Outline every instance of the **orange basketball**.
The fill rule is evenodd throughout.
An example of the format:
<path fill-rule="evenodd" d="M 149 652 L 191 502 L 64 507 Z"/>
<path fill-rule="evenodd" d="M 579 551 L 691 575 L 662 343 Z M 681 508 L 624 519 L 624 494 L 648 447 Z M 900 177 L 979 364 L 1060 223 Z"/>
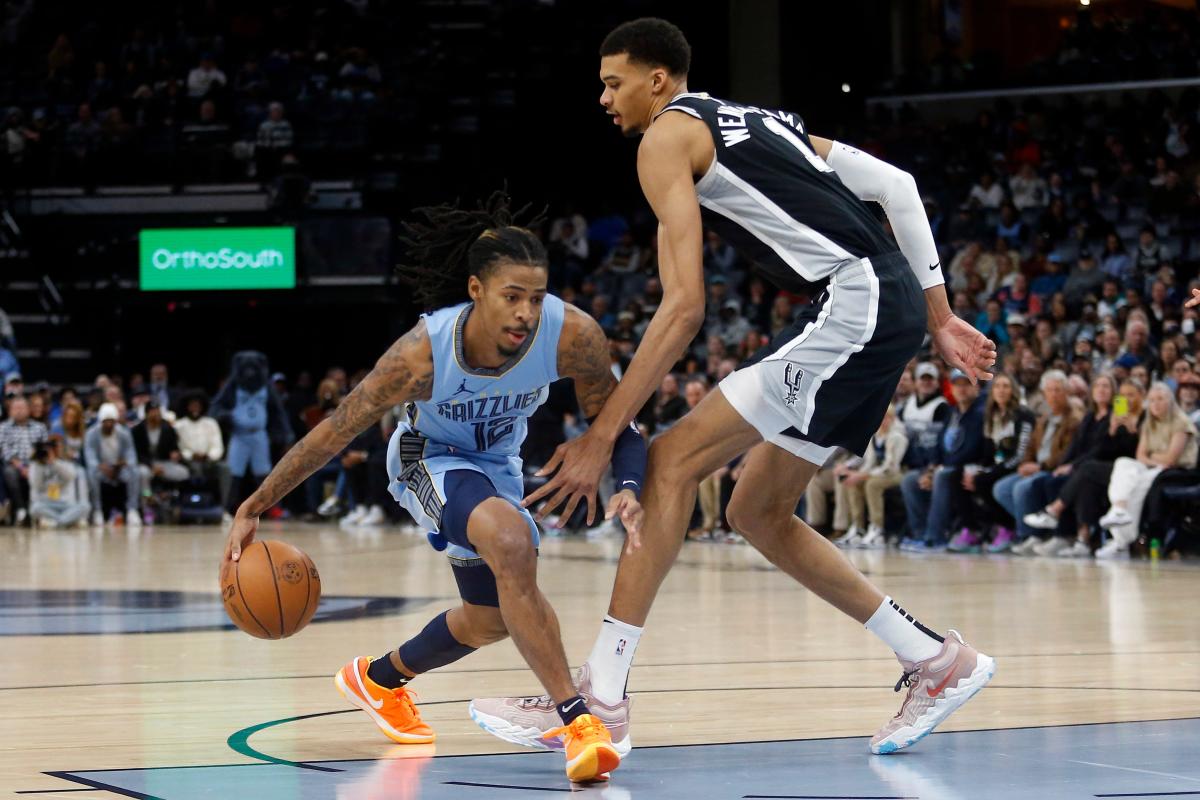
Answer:
<path fill-rule="evenodd" d="M 222 597 L 227 614 L 240 629 L 258 638 L 279 639 L 288 637 L 300 630 L 311 620 L 317 608 L 321 592 L 320 576 L 312 560 L 300 549 L 290 544 L 274 540 L 256 540 L 243 550 L 239 560 L 221 576 Z"/>

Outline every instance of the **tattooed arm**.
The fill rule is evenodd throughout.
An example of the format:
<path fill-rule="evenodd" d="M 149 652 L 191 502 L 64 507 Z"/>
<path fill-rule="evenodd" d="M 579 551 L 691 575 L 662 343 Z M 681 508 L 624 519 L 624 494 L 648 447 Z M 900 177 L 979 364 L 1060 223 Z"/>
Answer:
<path fill-rule="evenodd" d="M 611 368 L 611 361 L 607 339 L 599 324 L 591 317 L 574 306 L 566 303 L 566 313 L 558 347 L 557 364 L 560 377 L 573 379 L 580 409 L 585 419 L 591 420 L 597 416 L 608 398 L 616 388 L 617 382 Z"/>
<path fill-rule="evenodd" d="M 558 357 L 558 375 L 573 379 L 581 412 L 586 419 L 594 420 L 619 384 L 613 374 L 607 338 L 597 322 L 574 306 L 568 305 L 559 344 Z M 618 485 L 605 510 L 606 520 L 618 515 L 629 534 L 630 547 L 637 546 L 643 512 L 638 498 L 645 470 L 646 448 L 635 426 L 630 426 L 619 435 L 611 451 L 613 470 Z M 593 500 L 596 496 L 598 481 L 579 480 L 566 482 L 553 494 L 536 492 L 526 499 L 526 505 L 537 502 L 543 495 L 550 498 L 539 513 L 540 517 L 567 503 L 560 517 L 559 528 L 569 520 L 579 502 L 587 502 L 589 523 L 594 515 Z M 561 458 L 561 448 L 539 473 L 546 474 L 555 470 Z"/>
<path fill-rule="evenodd" d="M 428 399 L 433 377 L 431 346 L 423 320 L 391 346 L 377 362 L 374 368 L 339 405 L 331 416 L 327 417 L 287 452 L 259 487 L 239 508 L 226 546 L 226 560 L 237 560 L 243 547 L 252 540 L 258 517 L 346 447 L 357 435 L 374 423 L 392 406 L 407 401 Z"/>

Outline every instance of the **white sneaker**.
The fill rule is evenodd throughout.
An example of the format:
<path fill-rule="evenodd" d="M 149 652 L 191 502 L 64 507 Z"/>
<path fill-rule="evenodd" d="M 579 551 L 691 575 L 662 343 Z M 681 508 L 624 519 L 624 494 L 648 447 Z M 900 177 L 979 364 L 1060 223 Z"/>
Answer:
<path fill-rule="evenodd" d="M 22 526 L 28 518 L 28 511 L 24 507 L 16 511 L 14 523 L 15 526 Z"/>
<path fill-rule="evenodd" d="M 1096 551 L 1095 558 L 1101 560 L 1111 560 L 1115 559 L 1128 558 L 1129 554 L 1128 546 L 1123 544 L 1116 539 L 1112 539 Z"/>
<path fill-rule="evenodd" d="M 105 521 L 102 511 L 96 510 L 92 513 L 91 520 L 91 525 L 97 527 L 104 527 Z"/>
<path fill-rule="evenodd" d="M 1035 554 L 1035 549 L 1041 545 L 1041 540 L 1034 536 L 1030 536 L 1012 547 L 1010 551 L 1012 554 L 1020 556 L 1030 556 Z"/>
<path fill-rule="evenodd" d="M 849 529 L 841 536 L 832 540 L 835 545 L 842 548 L 846 548 L 855 547 L 862 537 L 859 528 L 855 525 L 851 525 Z"/>
<path fill-rule="evenodd" d="M 317 515 L 324 517 L 334 516 L 339 504 L 338 498 L 336 494 L 331 496 L 321 503 L 317 510 Z"/>
<path fill-rule="evenodd" d="M 43 529 L 54 529 L 59 527 L 59 526 L 56 520 L 48 518 L 35 518 L 35 527 Z"/>
<path fill-rule="evenodd" d="M 1119 506 L 1113 506 L 1099 521 L 1099 525 L 1104 528 L 1110 528 L 1133 524 L 1134 521 L 1127 509 Z"/>
<path fill-rule="evenodd" d="M 348 514 L 342 518 L 341 523 L 348 525 L 355 525 L 360 523 L 363 518 L 367 515 L 367 510 L 366 506 L 359 504 Z"/>
<path fill-rule="evenodd" d="M 358 523 L 361 526 L 376 526 L 384 524 L 386 518 L 381 506 L 377 505 L 372 505 L 361 518 Z"/>
<path fill-rule="evenodd" d="M 1023 519 L 1024 523 L 1030 527 L 1042 530 L 1057 530 L 1059 519 L 1045 510 L 1036 512 L 1025 515 Z"/>
<path fill-rule="evenodd" d="M 1059 551 L 1056 555 L 1060 558 L 1088 558 L 1092 555 L 1088 544 L 1079 540 L 1075 540 L 1070 546 Z"/>
<path fill-rule="evenodd" d="M 886 542 L 884 530 L 880 526 L 874 525 L 869 525 L 867 531 L 857 541 L 854 546 L 860 549 L 881 549 L 886 546 Z"/>
<path fill-rule="evenodd" d="M 1068 541 L 1062 537 L 1052 537 L 1034 546 L 1033 551 L 1034 554 L 1041 557 L 1051 557 L 1055 556 L 1061 551 L 1069 547 Z"/>
<path fill-rule="evenodd" d="M 128 529 L 133 530 L 138 530 L 142 528 L 142 521 L 140 513 L 135 509 L 129 509 L 126 514 L 126 524 Z"/>
<path fill-rule="evenodd" d="M 74 525 L 78 528 L 85 529 L 89 527 L 89 521 L 85 515 L 79 519 Z"/>

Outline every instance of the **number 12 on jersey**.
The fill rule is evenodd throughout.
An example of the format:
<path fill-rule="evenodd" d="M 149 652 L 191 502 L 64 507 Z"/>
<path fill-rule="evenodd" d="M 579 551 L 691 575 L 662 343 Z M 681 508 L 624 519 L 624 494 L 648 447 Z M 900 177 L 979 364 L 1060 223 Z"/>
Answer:
<path fill-rule="evenodd" d="M 491 448 L 514 431 L 515 417 L 501 417 L 489 420 L 479 421 L 472 423 L 477 451 L 485 451 Z"/>

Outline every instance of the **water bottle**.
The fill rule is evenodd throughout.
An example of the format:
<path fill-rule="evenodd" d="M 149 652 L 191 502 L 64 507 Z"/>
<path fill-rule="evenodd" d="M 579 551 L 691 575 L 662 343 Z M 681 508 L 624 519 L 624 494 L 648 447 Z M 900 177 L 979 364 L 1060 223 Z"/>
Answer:
<path fill-rule="evenodd" d="M 1151 561 L 1158 561 L 1161 554 L 1161 542 L 1157 537 L 1150 540 L 1150 557 Z"/>

